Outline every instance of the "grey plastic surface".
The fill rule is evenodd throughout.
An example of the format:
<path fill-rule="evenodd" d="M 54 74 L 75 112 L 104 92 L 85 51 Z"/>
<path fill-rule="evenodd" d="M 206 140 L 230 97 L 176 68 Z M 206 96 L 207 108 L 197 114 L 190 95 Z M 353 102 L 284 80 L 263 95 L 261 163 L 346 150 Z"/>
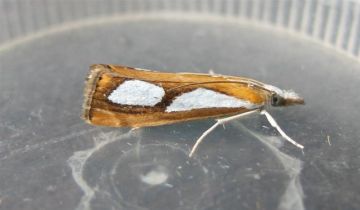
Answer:
<path fill-rule="evenodd" d="M 360 81 L 359 63 L 316 44 L 268 29 L 199 18 L 184 20 L 180 18 L 144 18 L 104 21 L 100 24 L 88 24 L 49 33 L 7 48 L 0 51 L 0 168 L 0 209 L 224 209 L 360 209 L 359 193 L 360 157 L 359 97 Z M 254 116 L 226 125 L 226 129 L 220 128 L 208 136 L 193 159 L 187 157 L 189 150 L 197 137 L 212 124 L 214 120 L 205 120 L 137 130 L 130 134 L 128 129 L 96 127 L 85 124 L 80 118 L 82 100 L 83 82 L 88 72 L 88 66 L 94 63 L 111 63 L 167 71 L 206 72 L 211 69 L 218 73 L 249 77 L 287 89 L 294 89 L 306 99 L 306 105 L 286 108 L 268 109 L 290 136 L 305 146 L 304 154 L 293 146 L 283 141 L 262 116 Z"/>

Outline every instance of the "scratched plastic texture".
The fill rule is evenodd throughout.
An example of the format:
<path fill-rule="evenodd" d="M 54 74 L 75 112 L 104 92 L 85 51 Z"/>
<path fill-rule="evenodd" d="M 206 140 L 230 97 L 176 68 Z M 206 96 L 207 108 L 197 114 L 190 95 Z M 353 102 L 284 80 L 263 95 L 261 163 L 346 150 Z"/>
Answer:
<path fill-rule="evenodd" d="M 360 209 L 360 138 L 360 112 L 359 11 L 359 3 L 351 1 L 174 1 L 63 1 L 19 1 L 1 1 L 0 66 L 0 209 L 132 209 L 182 209 L 295 209 Z M 212 119 L 137 130 L 130 133 L 129 129 L 96 127 L 84 123 L 80 118 L 84 80 L 88 72 L 88 66 L 94 63 L 111 63 L 167 71 L 207 72 L 211 69 L 216 73 L 250 77 L 282 88 L 293 89 L 305 98 L 307 105 L 284 108 L 273 108 L 268 110 L 290 136 L 305 146 L 304 153 L 283 140 L 262 116 L 254 115 L 218 128 L 208 136 L 192 160 L 187 155 L 196 138 L 214 123 Z"/>

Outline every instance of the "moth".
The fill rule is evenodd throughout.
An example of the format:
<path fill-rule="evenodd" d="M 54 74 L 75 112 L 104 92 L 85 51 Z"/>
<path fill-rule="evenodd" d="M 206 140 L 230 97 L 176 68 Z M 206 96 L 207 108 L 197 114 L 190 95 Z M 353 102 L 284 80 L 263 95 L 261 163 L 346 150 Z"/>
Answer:
<path fill-rule="evenodd" d="M 209 118 L 217 118 L 216 123 L 201 135 L 197 140 L 190 153 L 192 157 L 200 142 L 218 126 L 230 121 L 255 113 L 265 115 L 271 125 L 289 142 L 302 149 L 303 147 L 288 136 L 284 132 L 269 113 L 264 109 L 268 106 L 287 106 L 299 104 L 304 104 L 304 100 L 293 91 L 281 89 L 249 78 L 214 74 L 182 73 L 168 73 L 116 65 L 95 64 L 90 67 L 90 73 L 86 80 L 82 117 L 88 123 L 94 125 L 117 127 L 128 127 L 137 128 L 151 126 L 157 126 L 174 123 Z"/>

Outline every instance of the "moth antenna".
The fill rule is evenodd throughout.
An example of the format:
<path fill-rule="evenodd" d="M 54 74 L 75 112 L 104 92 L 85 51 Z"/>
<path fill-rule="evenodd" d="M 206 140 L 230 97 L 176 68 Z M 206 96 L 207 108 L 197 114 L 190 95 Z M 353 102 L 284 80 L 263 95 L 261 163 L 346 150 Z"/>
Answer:
<path fill-rule="evenodd" d="M 181 85 L 168 89 L 168 91 L 172 91 L 172 90 L 185 87 L 190 86 L 196 85 L 209 84 L 223 83 L 227 83 L 244 84 L 249 84 L 248 82 L 238 81 L 212 81 L 210 82 L 205 82 L 191 83 L 183 85 Z M 253 83 L 253 85 L 255 85 L 259 87 L 264 90 L 268 91 L 267 89 L 256 83 Z"/>
<path fill-rule="evenodd" d="M 250 79 L 247 79 L 247 82 L 241 81 L 236 81 L 232 80 L 226 81 L 217 81 L 203 82 L 191 83 L 183 85 L 181 85 L 168 89 L 168 91 L 172 91 L 172 90 L 180 88 L 194 85 L 209 84 L 224 83 L 228 83 L 243 84 L 248 85 L 249 83 L 249 82 L 253 85 L 255 85 L 264 90 L 269 91 L 263 86 L 265 85 L 261 83 Z M 154 80 L 145 80 L 143 81 L 156 82 L 166 82 L 168 81 Z M 124 78 L 131 79 L 135 79 L 137 78 L 127 76 L 123 76 Z M 212 73 L 211 75 L 213 75 Z"/>

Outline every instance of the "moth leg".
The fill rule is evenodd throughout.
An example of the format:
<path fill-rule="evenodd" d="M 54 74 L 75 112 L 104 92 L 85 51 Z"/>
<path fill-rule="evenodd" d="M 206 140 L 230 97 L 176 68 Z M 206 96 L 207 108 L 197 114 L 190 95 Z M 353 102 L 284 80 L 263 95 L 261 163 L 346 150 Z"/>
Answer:
<path fill-rule="evenodd" d="M 194 153 L 198 147 L 199 145 L 205 137 L 219 125 L 221 124 L 218 122 L 217 122 L 207 130 L 198 138 L 196 142 L 192 148 L 190 153 L 189 156 L 190 157 L 192 157 Z"/>
<path fill-rule="evenodd" d="M 259 109 L 255 109 L 255 110 L 250 111 L 236 115 L 224 118 L 218 119 L 217 118 L 217 122 L 219 122 L 221 124 L 227 123 L 227 122 L 241 118 L 242 118 L 249 115 L 259 112 L 261 111 Z"/>
<path fill-rule="evenodd" d="M 266 110 L 262 110 L 260 113 L 260 114 L 265 115 L 271 126 L 275 128 L 280 134 L 281 136 L 291 143 L 297 147 L 301 149 L 304 149 L 304 146 L 298 143 L 294 140 L 289 137 L 280 127 L 275 120 Z"/>
<path fill-rule="evenodd" d="M 195 152 L 197 149 L 199 145 L 208 134 L 213 131 L 216 127 L 220 125 L 224 125 L 224 123 L 241 118 L 259 111 L 261 110 L 257 109 L 255 110 L 249 111 L 247 112 L 232 116 L 220 119 L 217 119 L 215 124 L 212 126 L 201 135 L 196 141 L 190 152 L 189 157 L 192 157 Z"/>

